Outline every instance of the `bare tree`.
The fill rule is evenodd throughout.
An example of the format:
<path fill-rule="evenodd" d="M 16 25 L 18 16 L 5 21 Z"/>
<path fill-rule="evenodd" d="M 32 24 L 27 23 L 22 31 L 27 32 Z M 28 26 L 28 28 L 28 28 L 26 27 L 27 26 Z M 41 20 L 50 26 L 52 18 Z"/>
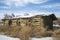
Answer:
<path fill-rule="evenodd" d="M 12 13 L 11 16 L 14 17 L 15 17 L 14 13 Z"/>
<path fill-rule="evenodd" d="M 5 14 L 4 15 L 4 19 L 8 19 L 10 16 L 11 15 Z"/>
<path fill-rule="evenodd" d="M 10 19 L 16 16 L 12 13 L 11 15 L 7 14 L 4 14 L 4 19 Z"/>
<path fill-rule="evenodd" d="M 24 16 L 28 16 L 29 14 L 30 13 L 25 13 Z"/>

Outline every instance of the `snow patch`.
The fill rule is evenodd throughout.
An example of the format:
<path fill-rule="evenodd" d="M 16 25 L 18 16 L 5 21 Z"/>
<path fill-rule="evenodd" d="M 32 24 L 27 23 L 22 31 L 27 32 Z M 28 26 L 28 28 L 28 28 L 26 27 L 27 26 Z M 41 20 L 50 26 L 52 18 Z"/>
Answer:
<path fill-rule="evenodd" d="M 32 40 L 52 40 L 52 37 L 45 37 L 43 38 L 32 38 Z"/>
<path fill-rule="evenodd" d="M 19 40 L 19 38 L 15 38 L 9 37 L 5 35 L 0 35 L 0 40 Z"/>
<path fill-rule="evenodd" d="M 56 24 L 53 24 L 53 27 L 60 27 L 60 25 Z"/>
<path fill-rule="evenodd" d="M 21 40 L 18 38 L 9 37 L 5 35 L 4 35 L 0 35 L 0 40 Z M 45 37 L 43 38 L 31 38 L 31 40 L 52 40 L 52 37 Z"/>

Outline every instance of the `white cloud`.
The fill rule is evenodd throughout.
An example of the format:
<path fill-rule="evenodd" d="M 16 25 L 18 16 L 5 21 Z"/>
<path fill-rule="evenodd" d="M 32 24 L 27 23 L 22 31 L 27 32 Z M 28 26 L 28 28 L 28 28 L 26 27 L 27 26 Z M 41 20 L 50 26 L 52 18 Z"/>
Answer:
<path fill-rule="evenodd" d="M 46 8 L 60 8 L 60 3 L 56 3 L 55 4 L 43 5 L 39 7 Z"/>
<path fill-rule="evenodd" d="M 38 4 L 43 3 L 49 1 L 47 0 L 31 0 L 31 3 Z"/>
<path fill-rule="evenodd" d="M 39 4 L 49 1 L 47 0 L 5 0 L 5 4 L 11 6 L 12 5 L 19 6 L 23 6 L 29 3 L 38 4 Z"/>

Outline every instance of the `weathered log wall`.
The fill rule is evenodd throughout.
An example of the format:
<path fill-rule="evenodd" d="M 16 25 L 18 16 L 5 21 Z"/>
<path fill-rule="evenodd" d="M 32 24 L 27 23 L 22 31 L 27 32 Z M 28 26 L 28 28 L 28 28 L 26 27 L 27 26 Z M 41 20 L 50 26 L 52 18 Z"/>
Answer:
<path fill-rule="evenodd" d="M 52 27 L 53 19 L 51 19 L 51 17 L 48 16 L 40 16 L 40 15 L 37 15 L 38 16 L 30 17 L 30 18 L 17 18 L 17 19 L 10 19 L 10 20 L 12 20 L 12 24 L 10 25 L 10 28 L 5 32 L 6 33 L 6 35 L 9 35 L 14 37 L 17 36 L 21 38 L 21 40 L 29 40 L 30 37 L 30 35 L 31 37 L 43 37 L 43 36 L 46 36 L 48 34 L 47 29 L 49 29 L 50 27 Z M 8 23 L 9 23 L 9 19 L 6 19 L 6 21 L 4 22 L 4 24 L 6 26 L 8 25 L 9 28 L 9 24 Z M 7 21 L 8 20 L 8 21 Z M 51 34 L 51 33 L 50 34 Z"/>

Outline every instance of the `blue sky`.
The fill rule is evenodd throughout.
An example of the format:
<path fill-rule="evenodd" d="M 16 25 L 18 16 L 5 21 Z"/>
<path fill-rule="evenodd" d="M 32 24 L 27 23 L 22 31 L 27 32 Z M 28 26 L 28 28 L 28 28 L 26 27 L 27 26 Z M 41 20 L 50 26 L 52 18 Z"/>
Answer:
<path fill-rule="evenodd" d="M 33 14 L 31 15 L 38 14 L 49 14 L 53 13 L 58 17 L 60 17 L 60 0 L 0 0 L 0 18 L 3 18 L 3 15 L 7 13 L 9 14 L 14 13 L 16 15 L 18 15 L 26 13 Z"/>

